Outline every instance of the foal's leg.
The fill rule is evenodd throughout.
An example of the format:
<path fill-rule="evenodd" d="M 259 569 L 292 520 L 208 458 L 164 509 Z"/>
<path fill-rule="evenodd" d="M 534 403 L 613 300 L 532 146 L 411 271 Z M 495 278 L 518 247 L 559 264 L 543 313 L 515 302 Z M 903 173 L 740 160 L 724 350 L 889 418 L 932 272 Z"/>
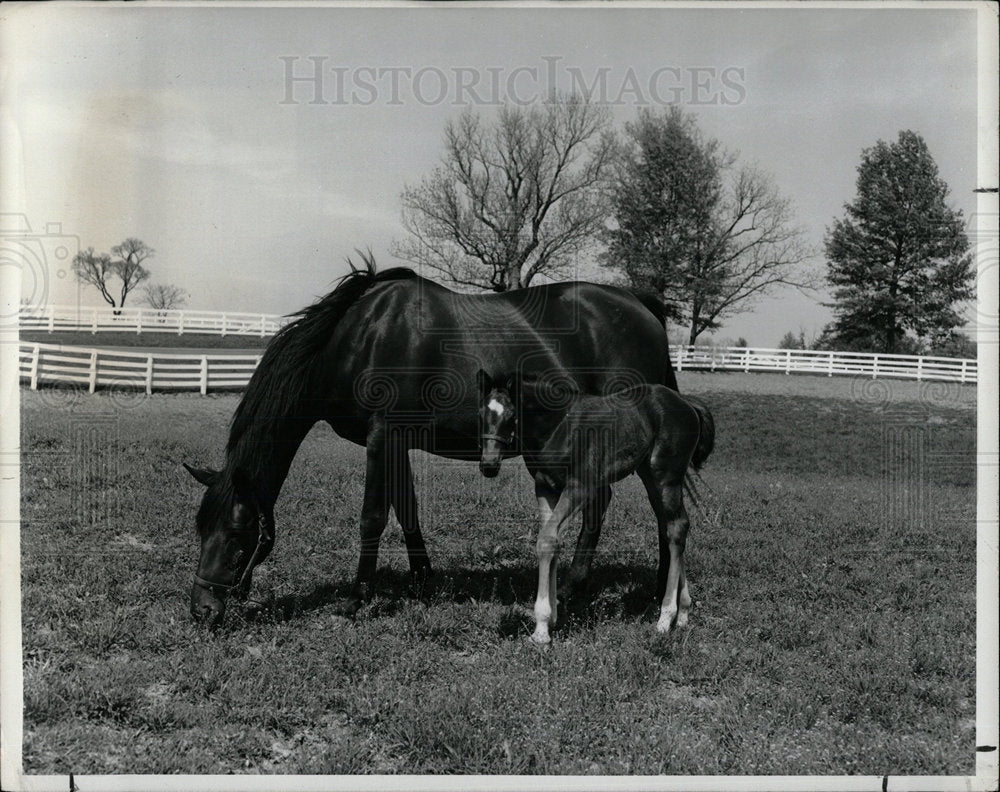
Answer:
<path fill-rule="evenodd" d="M 540 520 L 539 525 L 539 539 L 550 520 L 559 498 L 558 494 L 536 482 L 536 496 L 538 503 Z M 557 620 L 558 599 L 556 593 L 556 573 L 553 565 L 549 587 L 549 598 L 551 610 L 549 624 L 554 627 Z"/>
<path fill-rule="evenodd" d="M 661 604 L 657 632 L 668 633 L 676 618 L 677 626 L 682 627 L 687 623 L 691 600 L 688 590 L 683 558 L 689 522 L 683 503 L 683 483 L 675 483 L 669 472 L 655 471 L 644 465 L 638 472 L 646 487 L 649 498 L 657 518 L 660 554 L 657 589 L 657 601 Z"/>
<path fill-rule="evenodd" d="M 412 471 L 407 447 L 402 437 L 391 437 L 387 457 L 387 466 L 388 492 L 392 507 L 402 528 L 411 572 L 411 591 L 416 597 L 428 594 L 432 571 L 427 552 L 419 526 L 417 502 L 415 496 Z"/>
<path fill-rule="evenodd" d="M 537 644 L 546 644 L 550 642 L 549 627 L 555 625 L 557 609 L 556 600 L 556 570 L 560 531 L 573 516 L 585 505 L 575 500 L 572 490 L 568 489 L 563 493 L 549 518 L 540 529 L 536 547 L 539 569 L 538 586 L 534 611 L 536 627 L 531 639 Z"/>
<path fill-rule="evenodd" d="M 684 553 L 689 522 L 683 503 L 682 489 L 680 485 L 663 487 L 663 499 L 666 515 L 665 525 L 660 524 L 660 538 L 661 544 L 665 538 L 669 548 L 670 563 L 666 584 L 666 590 L 661 603 L 660 617 L 657 626 L 657 632 L 668 633 L 675 618 L 679 628 L 687 623 L 690 598 L 687 592 L 686 577 L 684 569 Z"/>
<path fill-rule="evenodd" d="M 564 595 L 567 599 L 576 597 L 582 593 L 586 585 L 598 543 L 604 518 L 612 497 L 612 489 L 609 484 L 594 489 L 594 496 L 583 509 L 582 524 L 571 566 L 564 587 Z"/>

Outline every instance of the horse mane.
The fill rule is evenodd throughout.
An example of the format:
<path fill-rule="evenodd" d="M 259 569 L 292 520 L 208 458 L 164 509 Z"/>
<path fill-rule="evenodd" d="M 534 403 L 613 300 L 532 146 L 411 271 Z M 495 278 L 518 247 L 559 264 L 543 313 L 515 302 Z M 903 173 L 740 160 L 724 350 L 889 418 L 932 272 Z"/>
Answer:
<path fill-rule="evenodd" d="M 380 282 L 417 278 L 417 273 L 405 266 L 378 271 L 372 253 L 358 251 L 363 266 L 357 268 L 349 257 L 351 271 L 341 278 L 333 290 L 313 304 L 289 315 L 297 318 L 277 332 L 269 343 L 233 416 L 226 453 L 233 451 L 252 425 L 255 417 L 264 414 L 269 417 L 294 415 L 308 397 L 316 371 L 315 359 L 321 352 L 347 310 L 371 287 Z"/>

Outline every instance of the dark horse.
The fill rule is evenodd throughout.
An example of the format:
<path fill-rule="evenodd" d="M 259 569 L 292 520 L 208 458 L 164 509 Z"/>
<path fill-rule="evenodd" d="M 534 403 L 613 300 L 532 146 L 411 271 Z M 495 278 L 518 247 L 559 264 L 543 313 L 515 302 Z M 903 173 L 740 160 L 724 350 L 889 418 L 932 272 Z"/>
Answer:
<path fill-rule="evenodd" d="M 191 594 L 191 614 L 215 627 L 222 620 L 227 595 L 246 596 L 254 567 L 266 558 L 274 544 L 274 504 L 302 440 L 317 421 L 326 421 L 338 435 L 367 448 L 365 490 L 360 522 L 361 546 L 356 582 L 342 611 L 352 615 L 372 593 L 380 538 L 391 506 L 403 529 L 413 582 L 419 591 L 432 571 L 419 526 L 408 450 L 418 448 L 450 459 L 479 459 L 477 369 L 516 370 L 564 382 L 585 393 L 604 393 L 644 381 L 676 388 L 659 301 L 613 287 L 582 283 L 558 283 L 498 294 L 459 294 L 401 267 L 378 272 L 369 256 L 364 267 L 346 275 L 332 292 L 304 310 L 271 340 L 234 414 L 222 471 L 187 468 L 207 488 L 196 520 L 202 548 Z M 569 580 L 571 590 L 585 582 L 611 492 L 605 487 L 584 509 L 583 524 Z M 523 454 L 529 470 L 545 438 L 526 436 L 507 455 Z M 555 493 L 542 486 L 535 487 L 543 517 L 555 506 Z"/>
<path fill-rule="evenodd" d="M 545 403 L 545 393 L 539 396 L 536 384 L 515 374 L 495 380 L 482 370 L 477 377 L 481 394 L 482 452 L 480 466 L 485 476 L 496 476 L 504 450 L 523 432 L 549 435 L 535 461 L 535 484 L 560 494 L 556 506 L 539 530 L 536 550 L 539 563 L 538 587 L 534 611 L 536 626 L 532 639 L 541 645 L 550 642 L 549 627 L 557 622 L 556 571 L 560 530 L 591 501 L 593 491 L 599 491 L 635 472 L 644 484 L 658 524 L 660 554 L 657 599 L 661 606 L 657 632 L 668 633 L 675 620 L 678 627 L 686 625 L 691 602 L 684 567 L 684 552 L 689 523 L 683 500 L 683 489 L 689 466 L 699 469 L 714 448 L 715 429 L 713 416 L 705 404 L 661 385 L 642 384 L 603 396 L 578 395 L 563 409 Z M 539 422 L 549 426 L 556 421 L 554 428 L 539 431 Z"/>

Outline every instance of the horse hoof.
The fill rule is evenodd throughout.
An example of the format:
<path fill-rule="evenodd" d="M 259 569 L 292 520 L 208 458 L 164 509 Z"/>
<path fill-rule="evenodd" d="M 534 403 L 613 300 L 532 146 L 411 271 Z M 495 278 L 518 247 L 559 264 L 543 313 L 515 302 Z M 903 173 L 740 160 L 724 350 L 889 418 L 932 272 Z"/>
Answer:
<path fill-rule="evenodd" d="M 551 638 L 548 633 L 540 634 L 536 632 L 530 636 L 530 640 L 533 645 L 540 647 L 548 647 L 551 643 Z"/>

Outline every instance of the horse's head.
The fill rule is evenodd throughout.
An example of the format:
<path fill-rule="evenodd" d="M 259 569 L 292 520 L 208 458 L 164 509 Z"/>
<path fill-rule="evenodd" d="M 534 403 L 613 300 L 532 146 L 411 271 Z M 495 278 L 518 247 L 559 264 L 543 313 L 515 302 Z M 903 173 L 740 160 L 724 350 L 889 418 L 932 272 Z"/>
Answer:
<path fill-rule="evenodd" d="M 274 538 L 273 513 L 269 501 L 259 498 L 258 489 L 248 475 L 238 468 L 230 475 L 222 472 L 196 469 L 184 464 L 193 477 L 207 487 L 197 516 L 197 527 L 201 542 L 200 558 L 191 593 L 191 612 L 193 617 L 214 629 L 220 624 L 224 615 L 226 598 L 231 594 L 238 599 L 245 599 L 249 590 L 253 569 L 268 556 L 273 546 Z"/>
<path fill-rule="evenodd" d="M 491 478 L 498 474 L 504 453 L 509 451 L 513 446 L 517 425 L 516 377 L 508 377 L 498 382 L 481 369 L 476 373 L 480 396 L 480 442 L 481 446 L 480 469 L 484 476 Z"/>

